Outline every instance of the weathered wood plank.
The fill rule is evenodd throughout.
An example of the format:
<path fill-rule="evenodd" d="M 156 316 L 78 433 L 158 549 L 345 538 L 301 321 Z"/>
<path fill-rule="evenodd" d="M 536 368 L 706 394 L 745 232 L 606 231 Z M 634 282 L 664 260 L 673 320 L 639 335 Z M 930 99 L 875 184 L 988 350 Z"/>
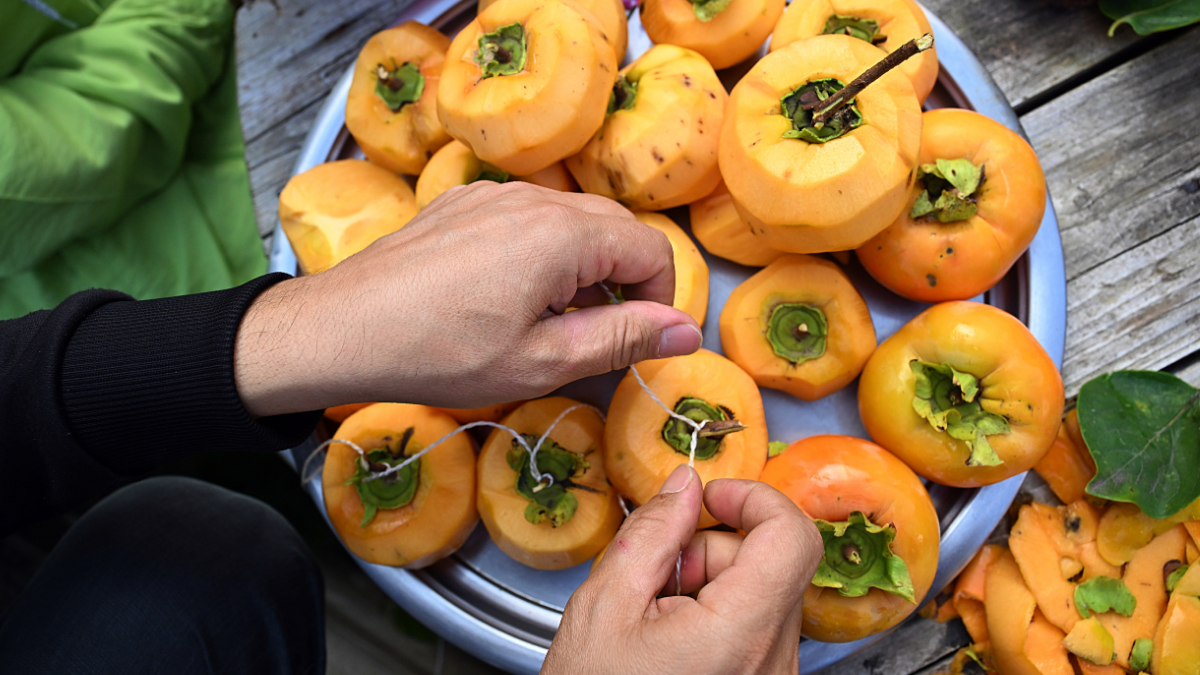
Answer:
<path fill-rule="evenodd" d="M 1195 387 L 1200 388 L 1200 358 L 1196 358 L 1174 372 L 1176 376 Z M 1200 356 L 1199 353 L 1192 356 Z"/>

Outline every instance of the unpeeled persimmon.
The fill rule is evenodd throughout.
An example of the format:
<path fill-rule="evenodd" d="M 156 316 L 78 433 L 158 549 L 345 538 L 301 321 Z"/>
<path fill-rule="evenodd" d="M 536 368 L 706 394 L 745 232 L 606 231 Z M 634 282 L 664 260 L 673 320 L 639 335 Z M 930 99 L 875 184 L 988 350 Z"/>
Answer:
<path fill-rule="evenodd" d="M 720 317 L 721 344 L 726 355 L 752 376 L 759 385 L 782 390 L 808 401 L 817 400 L 846 386 L 859 374 L 876 346 L 875 331 L 868 307 L 842 269 L 834 263 L 813 256 L 787 255 L 778 259 L 737 286 L 726 301 Z"/>
<path fill-rule="evenodd" d="M 376 403 L 353 414 L 335 431 L 334 438 L 354 442 L 367 453 L 361 457 L 351 446 L 334 442 L 329 447 L 322 476 L 325 508 L 330 521 L 349 550 L 367 562 L 413 569 L 424 567 L 452 553 L 463 544 L 478 520 L 475 504 L 474 443 L 468 434 L 457 434 L 393 475 L 371 480 L 371 475 L 395 466 L 456 429 L 459 423 L 435 408 L 412 404 Z"/>
<path fill-rule="evenodd" d="M 643 0 L 639 9 L 642 26 L 654 43 L 675 45 L 699 52 L 717 69 L 727 68 L 750 57 L 768 37 L 784 10 L 785 0 Z"/>
<path fill-rule="evenodd" d="M 579 5 L 588 10 L 596 17 L 604 28 L 606 34 L 613 44 L 616 58 L 618 65 L 623 61 L 627 47 L 628 30 L 626 10 L 622 0 L 575 0 Z M 482 13 L 498 0 L 479 0 L 477 7 L 477 15 Z"/>
<path fill-rule="evenodd" d="M 438 115 L 449 134 L 469 146 L 480 159 L 512 175 L 530 175 L 580 151 L 602 123 L 618 68 L 613 45 L 596 16 L 572 0 L 500 0 L 479 15 L 456 36 L 449 48 L 438 89 Z"/>
<path fill-rule="evenodd" d="M 916 183 L 910 189 L 906 207 L 894 222 L 855 251 L 868 272 L 883 285 L 904 297 L 925 302 L 969 299 L 989 289 L 1003 277 L 1031 243 L 1040 226 L 1046 205 L 1046 182 L 1035 152 L 1019 134 L 976 112 L 958 109 L 936 109 L 925 113 Z"/>
<path fill-rule="evenodd" d="M 357 58 L 346 104 L 345 124 L 368 159 L 377 165 L 397 173 L 416 175 L 420 173 L 433 152 L 450 140 L 439 119 L 436 105 L 438 84 L 450 39 L 435 29 L 412 20 L 397 27 L 382 31 L 369 39 Z"/>
<path fill-rule="evenodd" d="M 636 366 L 644 382 L 663 404 L 678 414 L 694 421 L 715 425 L 708 435 L 697 438 L 694 468 L 704 482 L 718 478 L 757 479 L 767 458 L 767 431 L 761 396 L 752 378 L 731 361 L 710 351 L 702 349 L 691 355 L 642 362 Z M 605 432 L 605 464 L 614 487 L 637 504 L 644 504 L 656 494 L 672 471 L 689 460 L 692 427 L 668 415 L 642 388 L 631 370 L 620 382 L 610 404 Z M 698 527 L 705 528 L 717 524 L 717 520 L 703 508 Z"/>
<path fill-rule="evenodd" d="M 704 324 L 707 313 L 709 285 L 709 270 L 706 263 L 695 244 L 687 234 L 667 216 L 652 212 L 635 212 L 635 216 L 640 222 L 655 228 L 667 236 L 672 248 L 675 276 L 674 307 L 687 313 L 700 325 Z"/>
<path fill-rule="evenodd" d="M 377 239 L 402 228 L 418 211 L 413 191 L 403 179 L 384 169 L 362 160 L 349 159 L 322 164 L 291 178 L 280 195 L 279 214 L 281 225 L 304 273 L 313 274 L 324 270 L 365 248 Z"/>
<path fill-rule="evenodd" d="M 468 146 L 454 139 L 438 151 L 431 159 L 417 180 L 415 193 L 418 207 L 423 209 L 438 196 L 455 186 L 464 185 L 480 180 L 489 180 L 501 183 L 518 180 L 565 192 L 578 191 L 578 186 L 561 161 L 528 176 L 513 176 L 478 159 Z"/>
<path fill-rule="evenodd" d="M 478 458 L 479 489 L 478 494 L 479 513 L 494 543 L 514 560 L 537 569 L 554 570 L 575 566 L 597 555 L 611 541 L 624 517 L 615 491 L 607 479 L 604 446 L 604 422 L 594 409 L 580 408 L 569 413 L 553 427 L 537 454 L 538 472 L 552 476 L 554 482 L 539 487 L 531 472 L 529 453 L 506 431 L 495 429 L 488 438 Z M 560 396 L 529 401 L 504 418 L 503 424 L 519 432 L 531 449 L 558 416 L 578 402 Z"/>
<path fill-rule="evenodd" d="M 466 409 L 452 408 L 441 408 L 442 411 L 449 415 L 461 424 L 465 424 L 480 421 L 498 422 L 526 401 L 516 401 L 497 405 Z"/>
<path fill-rule="evenodd" d="M 688 207 L 692 233 L 709 253 L 745 266 L 763 267 L 786 253 L 768 247 L 753 235 L 748 224 L 739 214 L 723 181 L 721 181 L 709 195 L 691 203 Z"/>
<path fill-rule="evenodd" d="M 727 97 L 723 86 L 707 61 L 695 51 L 671 45 L 656 45 L 620 72 L 609 101 L 608 112 L 604 123 L 580 153 L 565 160 L 567 166 L 584 191 L 612 198 L 633 209 L 659 210 L 686 204 L 709 194 L 720 180 L 717 158 L 718 139 Z"/>
<path fill-rule="evenodd" d="M 913 0 L 792 0 L 772 32 L 770 51 L 776 51 L 799 39 L 825 34 L 843 34 L 855 37 L 875 46 L 885 53 L 890 53 L 908 41 L 932 32 L 929 22 L 920 6 Z M 911 80 L 919 101 L 924 102 L 936 83 L 938 72 L 936 49 L 930 49 L 898 66 L 898 70 Z"/>

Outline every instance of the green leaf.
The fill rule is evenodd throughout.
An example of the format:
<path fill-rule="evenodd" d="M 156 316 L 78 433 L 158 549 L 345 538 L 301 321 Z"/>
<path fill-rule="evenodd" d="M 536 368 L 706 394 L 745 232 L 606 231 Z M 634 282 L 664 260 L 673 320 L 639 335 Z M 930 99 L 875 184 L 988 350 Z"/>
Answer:
<path fill-rule="evenodd" d="M 768 445 L 768 457 L 774 457 L 780 454 L 788 448 L 790 444 L 782 441 L 771 441 Z"/>
<path fill-rule="evenodd" d="M 1137 638 L 1134 643 L 1130 654 L 1129 661 L 1131 670 L 1136 673 L 1148 670 L 1150 666 L 1151 655 L 1153 650 L 1153 644 L 1152 640 L 1144 638 Z"/>
<path fill-rule="evenodd" d="M 1074 594 L 1074 598 L 1077 610 L 1084 619 L 1089 618 L 1090 612 L 1101 613 L 1112 611 L 1127 617 L 1131 616 L 1136 608 L 1137 600 L 1122 580 L 1105 576 L 1098 576 L 1077 585 Z"/>
<path fill-rule="evenodd" d="M 1086 489 L 1093 496 L 1136 504 L 1150 517 L 1160 519 L 1170 517 L 1200 497 L 1200 432 L 1200 391 L 1172 375 L 1155 371 L 1119 371 L 1095 378 L 1082 386 L 1077 404 L 1081 434 L 1097 466 L 1097 473 Z"/>
<path fill-rule="evenodd" d="M 1118 27 L 1123 24 L 1129 24 L 1137 34 L 1143 35 L 1169 30 L 1189 25 L 1200 20 L 1200 0 L 1100 0 L 1099 7 L 1104 14 L 1115 20 L 1109 30 L 1109 37 L 1113 36 Z"/>
<path fill-rule="evenodd" d="M 942 223 L 956 222 L 969 219 L 978 213 L 976 193 L 983 179 L 983 170 L 966 159 L 947 160 L 938 158 L 934 164 L 923 164 L 918 170 L 917 179 L 924 187 L 910 212 L 910 217 L 914 219 L 933 214 Z"/>
<path fill-rule="evenodd" d="M 1169 593 L 1174 591 L 1175 587 L 1179 581 L 1189 569 L 1189 565 L 1184 564 L 1178 567 L 1168 575 L 1165 581 L 1166 588 Z"/>
<path fill-rule="evenodd" d="M 965 648 L 965 654 L 981 668 L 988 673 L 993 673 L 997 671 L 985 663 L 972 647 Z"/>
<path fill-rule="evenodd" d="M 909 365 L 915 376 L 913 409 L 934 428 L 968 444 L 970 453 L 966 461 L 967 466 L 996 466 L 1003 463 L 988 441 L 986 436 L 1010 433 L 1010 426 L 1006 418 L 984 409 L 977 398 L 979 391 L 977 378 L 971 374 L 959 371 L 948 364 L 932 364 L 913 359 Z"/>

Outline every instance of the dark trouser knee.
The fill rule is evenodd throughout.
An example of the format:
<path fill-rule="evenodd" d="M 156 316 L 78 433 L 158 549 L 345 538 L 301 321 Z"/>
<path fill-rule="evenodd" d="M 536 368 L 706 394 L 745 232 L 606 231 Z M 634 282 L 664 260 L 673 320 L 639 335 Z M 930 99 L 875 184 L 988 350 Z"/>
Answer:
<path fill-rule="evenodd" d="M 170 477 L 143 481 L 118 491 L 94 507 L 73 526 L 11 608 L 0 630 L 0 662 L 20 673 L 321 673 L 324 669 L 322 582 L 318 568 L 297 532 L 276 511 L 253 499 L 193 479 Z"/>

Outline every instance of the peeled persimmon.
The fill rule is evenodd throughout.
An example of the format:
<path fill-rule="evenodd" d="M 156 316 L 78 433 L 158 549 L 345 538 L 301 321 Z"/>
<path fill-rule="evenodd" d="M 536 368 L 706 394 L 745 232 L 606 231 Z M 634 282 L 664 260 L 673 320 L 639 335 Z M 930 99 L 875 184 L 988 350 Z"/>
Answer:
<path fill-rule="evenodd" d="M 737 286 L 726 301 L 720 317 L 721 342 L 725 354 L 752 376 L 759 385 L 785 391 L 804 400 L 816 400 L 843 388 L 857 377 L 876 346 L 874 326 L 867 305 L 841 268 L 834 263 L 815 257 L 792 254 L 778 259 Z"/>
<path fill-rule="evenodd" d="M 606 34 L 613 44 L 616 58 L 618 65 L 623 61 L 626 52 L 628 35 L 627 14 L 622 0 L 575 0 L 578 4 L 592 13 L 599 21 L 604 28 Z M 483 12 L 498 0 L 479 0 L 477 7 L 477 15 Z"/>
<path fill-rule="evenodd" d="M 537 471 L 554 479 L 540 484 L 533 477 L 529 453 L 506 430 L 493 430 L 478 457 L 478 502 L 480 517 L 497 546 L 516 561 L 536 569 L 555 570 L 575 566 L 597 555 L 613 538 L 624 516 L 616 492 L 607 480 L 604 447 L 604 422 L 594 410 L 580 407 L 559 420 L 537 452 Z M 501 423 L 519 432 L 532 449 L 556 418 L 578 402 L 560 396 L 529 401 L 508 415 Z"/>
<path fill-rule="evenodd" d="M 776 25 L 771 37 L 770 50 L 774 52 L 799 39 L 825 34 L 844 34 L 857 38 L 875 46 L 885 53 L 890 53 L 908 41 L 932 32 L 930 24 L 921 7 L 913 0 L 793 0 Z M 919 101 L 924 102 L 936 83 L 938 72 L 938 63 L 935 49 L 931 49 L 898 65 L 898 70 L 911 80 Z"/>
<path fill-rule="evenodd" d="M 418 211 L 413 191 L 404 180 L 391 172 L 362 160 L 348 159 L 319 165 L 291 178 L 280 194 L 279 215 L 282 227 L 304 273 L 313 274 L 324 270 L 365 248 L 379 238 L 402 228 Z"/>
<path fill-rule="evenodd" d="M 884 66 L 927 45 L 923 42 L 897 50 L 879 65 L 881 51 L 860 39 L 843 35 L 822 35 L 797 41 L 764 57 L 744 76 L 731 93 L 719 144 L 719 167 L 738 210 L 764 245 L 799 254 L 855 249 L 892 223 L 903 210 L 917 161 L 922 125 L 920 104 L 907 77 Z M 858 77 L 875 80 L 849 99 Z"/>
<path fill-rule="evenodd" d="M 688 208 L 692 233 L 709 253 L 745 266 L 764 267 L 786 253 L 768 247 L 754 236 L 748 224 L 739 214 L 723 180 L 709 195 L 691 203 Z"/>
<path fill-rule="evenodd" d="M 461 424 L 465 424 L 480 421 L 498 422 L 526 401 L 516 401 L 497 405 L 466 409 L 450 408 L 441 408 L 441 410 L 452 417 Z"/>
<path fill-rule="evenodd" d="M 699 52 L 717 69 L 727 68 L 748 58 L 755 53 L 770 34 L 783 12 L 786 0 L 643 0 L 639 9 L 642 25 L 650 39 L 657 44 L 675 45 Z"/>
<path fill-rule="evenodd" d="M 335 431 L 334 438 L 354 442 L 367 453 L 361 457 L 351 446 L 334 442 L 329 447 L 322 476 L 325 508 L 330 521 L 349 550 L 367 562 L 413 569 L 424 567 L 450 554 L 463 544 L 478 520 L 475 504 L 474 443 L 468 434 L 456 434 L 395 474 L 372 480 L 372 475 L 399 464 L 457 428 L 459 423 L 435 408 L 412 404 L 376 403 L 353 414 Z"/>
<path fill-rule="evenodd" d="M 438 84 L 450 39 L 434 28 L 410 20 L 397 27 L 385 30 L 370 38 L 357 58 L 346 104 L 345 124 L 368 159 L 377 165 L 396 173 L 415 175 L 421 172 L 432 153 L 451 140 L 439 121 L 436 104 Z"/>
<path fill-rule="evenodd" d="M 686 204 L 709 194 L 720 180 L 717 158 L 718 140 L 727 94 L 709 63 L 695 51 L 671 45 L 656 45 L 620 72 L 611 97 L 604 123 L 580 153 L 566 159 L 567 166 L 584 191 L 612 198 L 633 209 L 658 210 Z"/>
<path fill-rule="evenodd" d="M 874 443 L 850 436 L 822 435 L 799 440 L 767 462 L 759 479 L 784 493 L 816 522 L 824 543 L 824 554 L 812 583 L 804 593 L 802 634 L 812 639 L 829 642 L 849 642 L 886 630 L 914 612 L 929 590 L 937 570 L 940 539 L 939 517 L 922 482 L 905 464 Z"/>
<path fill-rule="evenodd" d="M 675 277 L 674 307 L 688 313 L 699 325 L 703 325 L 707 314 L 709 283 L 709 270 L 707 265 L 695 244 L 687 234 L 667 216 L 652 212 L 635 212 L 635 217 L 641 222 L 661 231 L 667 236 L 672 248 Z"/>
<path fill-rule="evenodd" d="M 635 365 L 646 385 L 662 403 L 678 414 L 713 427 L 709 433 L 697 436 L 694 468 L 704 482 L 718 478 L 757 479 L 767 458 L 768 437 L 761 395 L 753 380 L 734 363 L 713 352 L 702 349 L 691 355 L 642 362 Z M 612 397 L 605 432 L 605 464 L 613 486 L 636 504 L 643 504 L 656 495 L 671 471 L 689 460 L 692 427 L 668 415 L 642 388 L 631 370 L 621 381 Z M 719 522 L 703 508 L 699 522 L 699 528 L 711 527 Z"/>
<path fill-rule="evenodd" d="M 512 175 L 530 175 L 580 151 L 602 124 L 618 67 L 613 44 L 594 15 L 571 0 L 499 0 L 479 15 L 456 36 L 449 49 L 438 90 L 438 115 L 449 134 L 469 146 L 478 158 Z"/>
<path fill-rule="evenodd" d="M 361 403 L 346 404 L 325 409 L 324 417 L 339 423 L 344 422 L 349 416 L 366 407 L 374 404 L 374 402 Z"/>
<path fill-rule="evenodd" d="M 989 289 L 1003 277 L 1031 243 L 1040 226 L 1046 205 L 1046 182 L 1034 149 L 1017 133 L 977 112 L 958 109 L 938 109 L 926 112 L 916 182 L 911 188 L 906 208 L 892 224 L 855 251 L 868 272 L 883 285 L 904 297 L 925 302 L 969 299 Z"/>
<path fill-rule="evenodd" d="M 513 176 L 478 159 L 468 146 L 456 140 L 452 140 L 435 153 L 417 179 L 415 194 L 418 207 L 423 209 L 438 196 L 455 186 L 464 185 L 480 180 L 488 180 L 500 183 L 516 180 L 535 184 L 552 189 L 568 192 L 578 191 L 578 186 L 561 161 L 528 176 Z"/>

